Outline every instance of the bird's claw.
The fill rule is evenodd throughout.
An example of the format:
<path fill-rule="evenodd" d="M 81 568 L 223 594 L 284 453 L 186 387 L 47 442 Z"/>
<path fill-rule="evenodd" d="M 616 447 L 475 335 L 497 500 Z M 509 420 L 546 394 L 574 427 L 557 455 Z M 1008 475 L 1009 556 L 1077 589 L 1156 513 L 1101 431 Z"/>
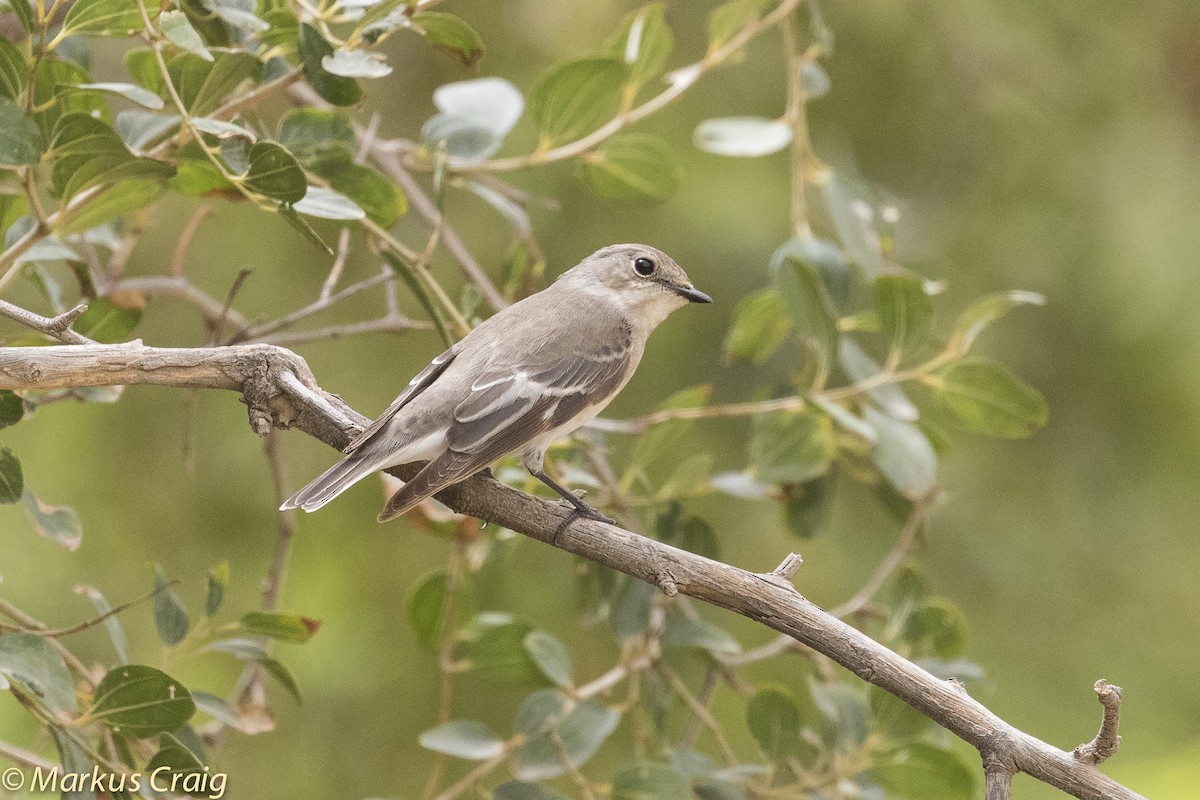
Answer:
<path fill-rule="evenodd" d="M 582 503 L 576 505 L 569 503 L 564 500 L 562 504 L 571 510 L 557 528 L 552 538 L 552 542 L 556 541 L 559 535 L 577 519 L 583 518 L 611 525 L 616 525 L 616 520 L 603 514 L 587 505 Z"/>

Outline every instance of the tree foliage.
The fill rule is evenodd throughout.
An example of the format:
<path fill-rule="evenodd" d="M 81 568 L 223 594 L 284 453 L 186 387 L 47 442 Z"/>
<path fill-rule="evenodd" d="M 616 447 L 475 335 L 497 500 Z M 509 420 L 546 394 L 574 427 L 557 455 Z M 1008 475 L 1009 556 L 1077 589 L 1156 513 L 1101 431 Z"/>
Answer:
<path fill-rule="evenodd" d="M 178 194 L 281 218 L 334 263 L 319 306 L 266 322 L 245 319 L 230 300 L 197 301 L 212 344 L 290 340 L 285 329 L 338 301 L 339 265 L 350 245 L 380 253 L 381 276 L 342 293 L 403 284 L 447 342 L 501 304 L 536 289 L 544 279 L 523 194 L 497 175 L 569 161 L 596 201 L 663 201 L 679 185 L 678 143 L 637 128 L 637 123 L 698 85 L 703 74 L 731 64 L 766 31 L 782 30 L 789 81 L 780 118 L 718 117 L 697 125 L 693 146 L 727 158 L 755 158 L 788 149 L 794 174 L 793 238 L 778 243 L 767 284 L 741 302 L 724 343 L 724 358 L 753 365 L 760 384 L 737 403 L 713 404 L 704 386 L 681 391 L 644 419 L 607 423 L 556 454 L 574 483 L 591 487 L 627 526 L 716 559 L 721 538 L 688 504 L 702 494 L 777 506 L 780 524 L 799 538 L 832 534 L 825 511 L 839 492 L 864 489 L 889 515 L 902 557 L 938 500 L 938 457 L 965 432 L 1007 438 L 1027 436 L 1047 421 L 1046 401 L 1006 367 L 972 354 L 977 336 L 1010 309 L 1042 300 L 1024 291 L 996 294 L 962 310 L 947 308 L 941 289 L 894 258 L 896 212 L 864 178 L 820 160 L 807 139 L 805 105 L 835 89 L 820 64 L 833 44 L 815 3 L 730 0 L 711 12 L 705 53 L 678 54 L 660 1 L 635 9 L 589 53 L 552 66 L 536 86 L 518 87 L 500 77 L 474 77 L 489 38 L 453 13 L 395 0 L 294 3 L 277 0 L 81 0 L 49 3 L 9 0 L 25 36 L 0 41 L 0 166 L 0 293 L 19 279 L 36 284 L 51 318 L 85 302 L 71 329 L 96 342 L 121 342 L 137 336 L 148 294 L 121 290 L 120 257 L 137 234 L 133 213 Z M 488 561 L 502 556 L 506 535 L 426 507 L 413 524 L 450 542 L 447 565 L 408 588 L 407 613 L 414 637 L 434 655 L 418 668 L 445 672 L 442 711 L 419 740 L 431 753 L 432 789 L 461 793 L 475 785 L 502 800 L 580 795 L 619 798 L 738 798 L 754 796 L 953 798 L 975 796 L 974 772 L 923 717 L 890 696 L 797 658 L 789 685 L 753 684 L 751 664 L 791 650 L 784 644 L 749 650 L 703 609 L 593 565 L 579 564 L 580 622 L 619 644 L 621 658 L 602 676 L 580 675 L 567 645 L 535 619 L 521 619 L 477 593 L 473 578 Z M 209 766 L 231 730 L 249 736 L 272 727 L 261 701 L 264 675 L 299 703 L 302 689 L 270 643 L 304 643 L 318 633 L 319 621 L 273 608 L 225 612 L 224 591 L 239 570 L 222 563 L 209 573 L 204 593 L 179 592 L 160 567 L 144 577 L 163 654 L 155 667 L 130 662 L 123 624 L 99 591 L 85 589 L 113 643 L 106 668 L 97 675 L 16 604 L 1 600 L 0 679 L 45 730 L 65 770 L 93 764 L 113 773 Z M 982 668 L 966 660 L 963 614 L 927 587 L 917 567 L 898 558 L 882 567 L 841 615 L 938 675 L 976 680 Z M 358 108 L 375 82 L 404 80 L 378 49 L 390 37 L 411 37 L 448 54 L 468 74 L 436 91 L 419 142 L 380 139 Z M 454 192 L 473 192 L 510 223 L 516 248 L 509 275 L 497 285 L 464 265 L 469 283 L 456 300 L 427 265 L 446 232 L 437 211 Z M 73 549 L 84 534 L 74 510 L 45 503 L 24 481 L 18 453 L 0 449 L 0 503 L 24 503 L 36 532 Z M 527 692 L 507 730 L 497 731 L 453 704 L 449 689 L 457 680 L 520 686 Z M 749 420 L 741 469 L 715 473 L 712 455 L 687 448 L 688 432 L 711 416 Z M 0 391 L 0 427 L 19 424 L 40 406 L 66 398 L 114 403 L 120 390 Z M 187 687 L 172 674 L 191 659 L 233 659 L 247 668 L 226 699 Z M 394 226 L 412 210 L 401 180 L 416 174 L 435 212 L 427 241 L 405 242 Z M 100 39 L 124 48 L 122 67 L 93 75 L 87 54 Z M 608 464 L 601 437 L 637 437 L 626 464 Z M 532 151 L 505 155 L 510 133 L 522 123 L 537 132 Z M 592 758 L 604 748 L 625 749 L 617 771 L 592 770 Z M 738 695 L 740 715 L 709 710 L 722 684 Z M 477 762 L 467 785 L 441 780 L 449 762 Z M 523 473 L 506 461 L 496 475 L 532 491 Z M 407 330 L 393 306 L 372 330 Z M 725 732 L 747 729 L 755 749 L 734 749 Z M 5 344 L 36 347 L 47 339 L 25 333 Z M 315 329 L 312 338 L 353 333 L 348 329 Z"/>

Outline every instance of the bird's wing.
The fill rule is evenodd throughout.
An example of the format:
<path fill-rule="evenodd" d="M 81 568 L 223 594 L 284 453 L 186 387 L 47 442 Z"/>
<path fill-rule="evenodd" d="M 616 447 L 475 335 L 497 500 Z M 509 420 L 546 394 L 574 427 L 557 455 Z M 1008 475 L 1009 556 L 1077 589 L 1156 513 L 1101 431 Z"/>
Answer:
<path fill-rule="evenodd" d="M 393 496 L 380 516 L 381 521 L 400 515 L 424 498 L 479 471 L 497 459 L 566 424 L 589 406 L 606 401 L 623 385 L 635 357 L 633 332 L 623 325 L 611 335 L 590 339 L 578 337 L 565 352 L 561 347 L 552 355 L 543 351 L 538 363 L 522 366 L 494 365 L 473 380 L 468 396 L 456 406 L 447 435 L 447 450 L 435 459 Z"/>
<path fill-rule="evenodd" d="M 447 368 L 460 352 L 461 342 L 454 345 L 433 359 L 431 363 L 413 378 L 408 385 L 380 416 L 373 421 L 350 442 L 343 452 L 352 453 L 386 425 L 399 410 L 433 383 Z"/>

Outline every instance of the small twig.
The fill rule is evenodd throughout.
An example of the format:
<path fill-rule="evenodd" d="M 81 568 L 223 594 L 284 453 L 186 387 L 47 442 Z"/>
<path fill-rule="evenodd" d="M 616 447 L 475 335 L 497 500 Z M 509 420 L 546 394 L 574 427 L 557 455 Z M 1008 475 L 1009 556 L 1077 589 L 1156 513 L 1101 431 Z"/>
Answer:
<path fill-rule="evenodd" d="M 211 327 L 224 316 L 225 320 L 240 329 L 249 326 L 250 322 L 239 312 L 231 308 L 226 309 L 224 303 L 213 297 L 194 285 L 185 277 L 158 275 L 126 278 L 114 286 L 114 291 L 133 291 L 149 296 L 169 296 L 183 300 L 196 308 L 200 313 L 206 324 Z"/>
<path fill-rule="evenodd" d="M 866 606 L 901 564 L 914 543 L 926 519 L 927 499 L 920 499 L 914 503 L 906 522 L 896 543 L 860 590 L 852 597 L 843 603 L 831 609 L 829 613 L 836 617 L 843 618 L 856 613 Z"/>
<path fill-rule="evenodd" d="M 174 579 L 139 597 L 121 604 L 110 609 L 106 612 L 82 623 L 65 628 L 57 629 L 48 629 L 38 626 L 33 626 L 26 628 L 21 628 L 5 625 L 0 625 L 0 629 L 5 629 L 11 632 L 30 633 L 49 638 L 57 638 L 84 631 L 101 623 L 108 619 L 152 598 L 161 591 L 180 583 L 179 579 Z"/>
<path fill-rule="evenodd" d="M 343 227 L 340 232 L 335 257 L 328 276 L 322 286 L 318 300 L 327 301 L 330 297 L 340 278 L 349 254 L 350 236 L 350 229 Z"/>
<path fill-rule="evenodd" d="M 704 681 L 696 695 L 697 701 L 707 707 L 718 683 L 720 671 L 711 667 L 706 671 Z M 690 718 L 679 741 L 679 748 L 691 748 L 700 732 L 703 724 L 699 716 L 693 713 Z"/>
<path fill-rule="evenodd" d="M 415 330 L 427 330 L 433 327 L 431 323 L 414 320 L 403 316 L 388 314 L 379 318 L 363 322 L 335 325 L 309 331 L 302 331 L 255 338 L 254 341 L 273 344 L 285 344 L 292 346 L 321 340 L 343 338 L 348 336 L 375 333 L 403 333 Z"/>
<path fill-rule="evenodd" d="M 788 581 L 791 581 L 795 573 L 803 563 L 802 557 L 796 553 L 789 553 L 779 565 L 772 571 L 772 575 Z"/>
<path fill-rule="evenodd" d="M 210 344 L 220 343 L 225 322 L 231 310 L 234 301 L 248 277 L 252 274 L 252 270 L 244 268 L 240 270 L 234 279 L 227 293 L 221 312 L 213 323 L 210 335 Z"/>
<path fill-rule="evenodd" d="M 582 800 L 596 800 L 595 794 L 589 782 L 572 759 L 561 737 L 556 729 L 551 729 L 546 733 L 556 750 L 561 763 L 579 790 Z"/>
<path fill-rule="evenodd" d="M 656 669 L 669 683 L 695 716 L 699 719 L 712 735 L 727 765 L 732 767 L 739 763 L 736 755 L 725 736 L 720 725 L 712 715 L 708 708 L 694 695 L 690 691 L 686 685 L 672 669 L 664 663 L 656 663 Z"/>
<path fill-rule="evenodd" d="M 174 252 L 171 264 L 171 275 L 180 278 L 184 277 L 187 252 L 193 239 L 202 223 L 214 212 L 213 206 L 205 205 L 196 210 L 182 231 Z"/>
<path fill-rule="evenodd" d="M 986 751 L 982 755 L 985 777 L 985 800 L 1009 800 L 1011 795 L 1011 786 L 1013 778 L 1018 770 L 1014 764 L 999 751 Z"/>
<path fill-rule="evenodd" d="M 284 583 L 291 552 L 291 546 L 296 529 L 296 511 L 279 511 L 276 543 L 269 568 L 263 583 L 262 596 L 262 606 L 265 611 L 273 611 L 277 609 Z M 277 504 L 282 504 L 291 494 L 286 476 L 287 459 L 285 458 L 281 431 L 274 430 L 264 439 L 263 447 L 271 473 L 273 487 Z"/>
<path fill-rule="evenodd" d="M 66 344 L 95 344 L 92 340 L 71 329 L 73 322 L 87 310 L 87 304 L 82 304 L 54 317 L 45 317 L 0 299 L 0 314 Z"/>
<path fill-rule="evenodd" d="M 28 767 L 40 769 L 46 772 L 58 774 L 60 770 L 59 765 L 44 759 L 36 754 L 8 742 L 0 741 L 0 757 L 4 758 L 19 764 L 23 764 Z"/>
<path fill-rule="evenodd" d="M 248 327 L 231 337 L 230 343 L 238 343 L 244 341 L 262 340 L 268 335 L 287 328 L 304 319 L 327 309 L 340 302 L 381 283 L 395 283 L 396 275 L 392 270 L 385 267 L 384 271 L 344 288 L 274 320 L 258 325 Z"/>
<path fill-rule="evenodd" d="M 500 753 L 478 764 L 460 779 L 436 796 L 432 800 L 452 800 L 471 788 L 478 781 L 506 761 L 513 750 L 525 741 L 524 735 L 518 735 L 506 741 Z"/>
<path fill-rule="evenodd" d="M 1104 710 L 1101 726 L 1095 737 L 1089 742 L 1076 747 L 1073 754 L 1076 760 L 1096 766 L 1114 755 L 1122 742 L 1122 738 L 1118 734 L 1120 705 L 1122 693 L 1121 687 L 1109 684 L 1103 678 L 1095 683 L 1093 688 Z"/>

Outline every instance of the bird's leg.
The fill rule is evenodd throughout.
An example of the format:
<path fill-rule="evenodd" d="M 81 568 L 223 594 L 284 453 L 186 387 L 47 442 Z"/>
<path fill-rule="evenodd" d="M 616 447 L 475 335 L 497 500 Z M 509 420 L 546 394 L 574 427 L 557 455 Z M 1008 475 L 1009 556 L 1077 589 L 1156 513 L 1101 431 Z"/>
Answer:
<path fill-rule="evenodd" d="M 615 520 L 602 514 L 585 503 L 575 494 L 541 471 L 530 470 L 531 474 L 556 492 L 572 506 L 573 510 L 560 526 L 555 536 L 577 518 L 583 517 L 610 524 L 615 524 Z"/>

